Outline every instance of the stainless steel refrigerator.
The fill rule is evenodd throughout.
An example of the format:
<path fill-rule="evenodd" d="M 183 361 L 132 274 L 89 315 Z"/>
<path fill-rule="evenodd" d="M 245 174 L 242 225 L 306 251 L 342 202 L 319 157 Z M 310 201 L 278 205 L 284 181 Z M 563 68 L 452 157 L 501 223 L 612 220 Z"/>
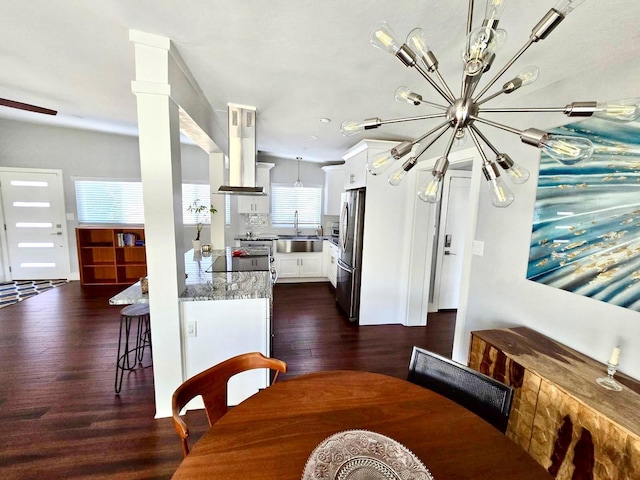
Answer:
<path fill-rule="evenodd" d="M 339 227 L 339 249 L 336 291 L 336 301 L 341 309 L 345 312 L 351 322 L 357 323 L 359 319 L 361 273 L 364 221 L 365 188 L 350 190 L 342 194 L 342 202 Z"/>

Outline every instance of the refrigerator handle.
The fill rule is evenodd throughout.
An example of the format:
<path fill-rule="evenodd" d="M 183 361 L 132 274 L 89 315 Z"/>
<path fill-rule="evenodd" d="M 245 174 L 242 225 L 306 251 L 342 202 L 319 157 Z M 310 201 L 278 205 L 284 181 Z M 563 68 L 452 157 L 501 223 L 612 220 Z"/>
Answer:
<path fill-rule="evenodd" d="M 349 215 L 349 211 L 348 202 L 345 201 L 342 206 L 340 221 L 339 232 L 339 241 L 341 245 L 343 253 L 346 248 L 347 239 L 347 235 Z"/>
<path fill-rule="evenodd" d="M 338 268 L 339 268 L 351 274 L 353 273 L 355 269 L 354 268 L 349 266 L 345 263 L 339 258 L 338 259 L 337 264 Z"/>

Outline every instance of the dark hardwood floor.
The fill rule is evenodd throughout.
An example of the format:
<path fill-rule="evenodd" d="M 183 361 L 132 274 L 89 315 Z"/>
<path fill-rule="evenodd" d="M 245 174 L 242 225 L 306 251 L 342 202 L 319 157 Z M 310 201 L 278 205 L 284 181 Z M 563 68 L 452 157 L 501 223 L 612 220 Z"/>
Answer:
<path fill-rule="evenodd" d="M 153 368 L 138 369 L 125 377 L 120 397 L 114 394 L 115 359 L 117 350 L 120 307 L 109 307 L 107 299 L 122 288 L 80 288 L 78 282 L 73 282 L 0 310 L 0 470 L 3 479 L 69 478 L 168 479 L 182 459 L 180 444 L 170 419 L 154 419 Z M 288 362 L 289 372 L 282 380 L 307 372 L 330 369 L 358 369 L 405 377 L 412 345 L 416 344 L 448 356 L 451 352 L 455 318 L 454 312 L 429 316 L 429 326 L 407 328 L 397 325 L 359 327 L 350 324 L 338 313 L 329 283 L 321 284 L 277 284 L 274 295 L 274 356 Z M 188 421 L 199 435 L 206 427 L 203 412 L 189 412 Z"/>

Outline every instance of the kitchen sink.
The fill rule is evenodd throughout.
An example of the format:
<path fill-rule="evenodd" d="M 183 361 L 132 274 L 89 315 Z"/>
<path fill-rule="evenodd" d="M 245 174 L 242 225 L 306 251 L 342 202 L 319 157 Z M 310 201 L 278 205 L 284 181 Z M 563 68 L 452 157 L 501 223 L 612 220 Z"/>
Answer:
<path fill-rule="evenodd" d="M 305 240 L 310 239 L 314 239 L 318 240 L 321 238 L 317 235 L 278 235 L 278 239 L 284 239 L 288 240 L 292 239 L 296 240 L 300 239 Z"/>
<path fill-rule="evenodd" d="M 276 242 L 276 251 L 279 253 L 291 253 L 314 252 L 322 252 L 323 246 L 323 240 L 316 236 L 311 237 L 297 236 L 292 236 L 291 238 L 287 238 L 284 236 L 279 236 L 279 238 Z"/>

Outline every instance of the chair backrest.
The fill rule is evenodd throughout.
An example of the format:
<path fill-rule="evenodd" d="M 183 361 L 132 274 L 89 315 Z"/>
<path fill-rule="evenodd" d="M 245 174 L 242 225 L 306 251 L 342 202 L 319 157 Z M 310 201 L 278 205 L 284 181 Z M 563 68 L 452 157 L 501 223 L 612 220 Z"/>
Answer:
<path fill-rule="evenodd" d="M 513 388 L 483 374 L 449 359 L 420 348 L 414 346 L 409 367 L 408 381 L 423 386 L 456 402 L 484 419 L 502 432 L 506 432 L 514 390 Z"/>
<path fill-rule="evenodd" d="M 266 357 L 257 351 L 236 356 L 222 362 L 188 379 L 175 390 L 172 399 L 172 409 L 174 426 L 182 441 L 183 453 L 185 457 L 189 452 L 188 440 L 189 430 L 186 424 L 180 416 L 180 412 L 186 404 L 196 396 L 201 395 L 204 403 L 208 421 L 210 426 L 220 419 L 227 411 L 227 383 L 232 376 L 245 371 L 260 368 L 268 368 L 276 371 L 272 384 L 276 382 L 279 372 L 287 372 L 287 363 L 277 359 Z"/>

